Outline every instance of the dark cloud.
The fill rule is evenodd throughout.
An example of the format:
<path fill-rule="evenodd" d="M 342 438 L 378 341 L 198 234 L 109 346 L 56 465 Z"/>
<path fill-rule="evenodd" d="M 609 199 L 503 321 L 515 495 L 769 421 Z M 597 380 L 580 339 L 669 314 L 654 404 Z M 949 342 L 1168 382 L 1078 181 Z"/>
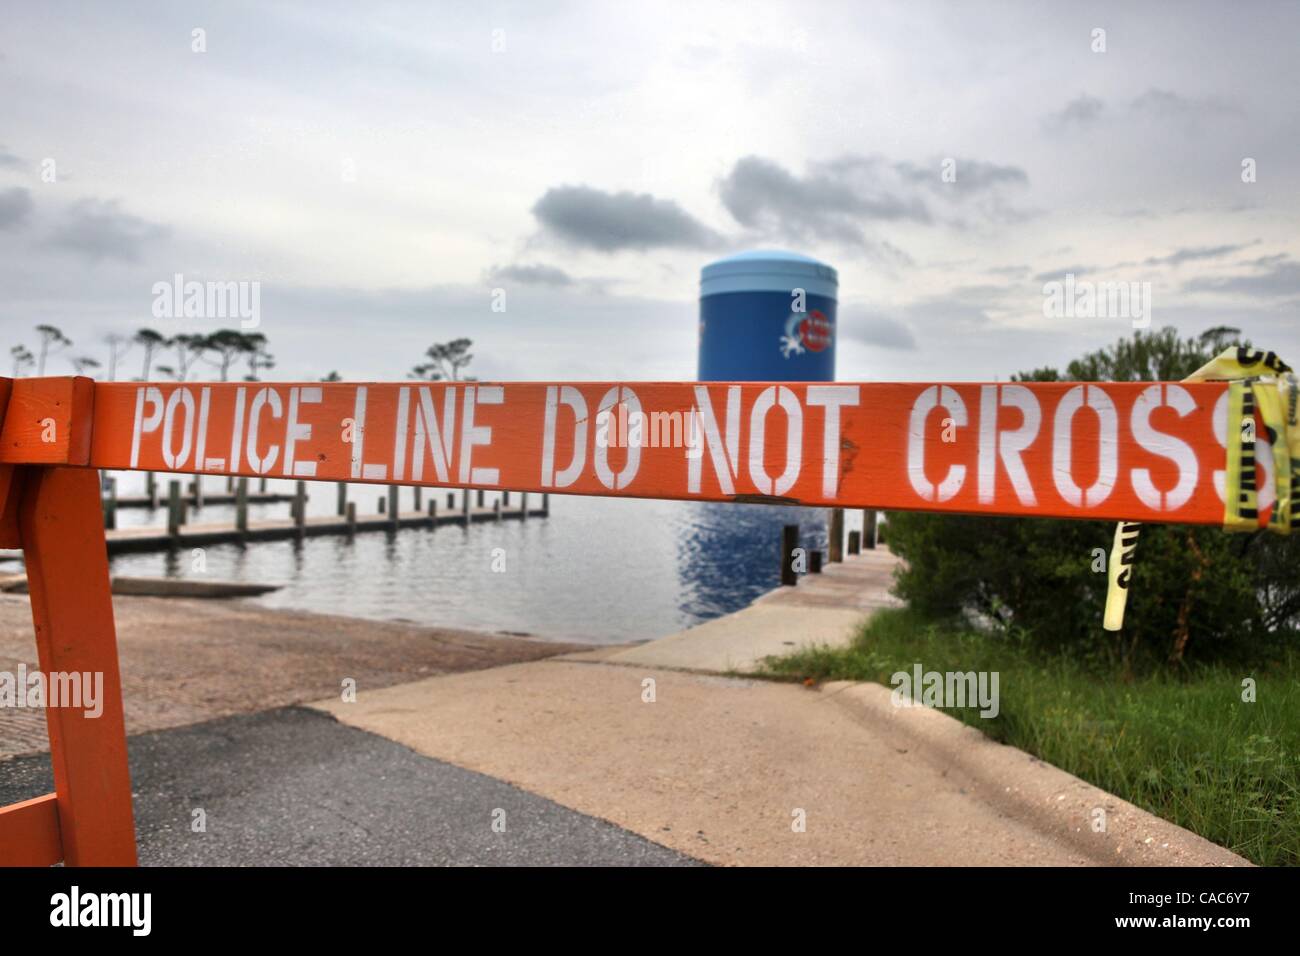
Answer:
<path fill-rule="evenodd" d="M 1185 262 L 1220 258 L 1245 249 L 1257 244 L 1261 240 L 1254 240 L 1253 242 L 1205 247 L 1183 248 L 1165 256 L 1147 258 L 1142 264 L 1149 266 L 1160 265 L 1179 266 Z"/>
<path fill-rule="evenodd" d="M 135 261 L 139 260 L 143 246 L 150 241 L 166 237 L 171 232 L 166 226 L 153 223 L 123 211 L 116 200 L 81 199 L 73 204 L 51 237 L 50 244 L 78 253 L 93 261 L 108 259 Z"/>
<path fill-rule="evenodd" d="M 569 244 L 605 252 L 659 248 L 708 248 L 720 244 L 720 237 L 672 201 L 630 192 L 611 193 L 585 186 L 562 186 L 549 189 L 532 207 L 532 213 L 547 232 Z"/>
<path fill-rule="evenodd" d="M 29 189 L 16 187 L 5 190 L 0 190 L 0 229 L 14 229 L 24 224 L 29 219 L 34 206 Z"/>
<path fill-rule="evenodd" d="M 954 180 L 946 183 L 941 175 L 944 167 L 941 160 L 929 166 L 922 166 L 905 161 L 896 163 L 895 168 L 901 176 L 915 183 L 929 186 L 934 189 L 955 194 L 959 198 L 991 190 L 1003 185 L 1023 186 L 1028 184 L 1028 176 L 1025 170 L 1017 167 L 970 159 L 954 158 L 952 165 Z"/>
<path fill-rule="evenodd" d="M 4 146 L 0 145 L 0 168 L 20 168 L 23 164 L 23 160 L 18 156 L 8 151 Z"/>
<path fill-rule="evenodd" d="M 522 284 L 544 286 L 555 288 L 573 285 L 575 281 L 567 272 L 556 267 L 544 265 L 528 265 L 517 264 L 493 268 L 489 273 L 489 277 L 492 281 L 505 282 L 516 282 Z"/>
<path fill-rule="evenodd" d="M 1003 187 L 1025 185 L 1029 178 L 1023 169 L 970 159 L 934 160 L 929 166 L 906 161 L 891 161 L 878 155 L 849 155 L 810 164 L 801 176 L 768 159 L 752 155 L 740 159 L 719 183 L 719 194 L 725 208 L 740 225 L 763 236 L 797 242 L 819 240 L 870 248 L 877 254 L 888 253 L 867 237 L 872 222 L 908 222 L 925 225 L 941 220 L 934 210 L 943 206 L 937 200 L 958 202 L 980 195 L 974 211 L 991 220 L 1004 221 L 1012 215 L 1001 194 Z M 955 173 L 954 181 L 944 181 L 949 168 Z"/>
<path fill-rule="evenodd" d="M 1049 128 L 1061 131 L 1089 126 L 1099 119 L 1104 110 L 1103 100 L 1085 94 L 1081 95 L 1067 103 L 1062 110 L 1047 117 L 1046 124 Z"/>
<path fill-rule="evenodd" d="M 1230 294 L 1256 298 L 1272 299 L 1289 296 L 1300 295 L 1300 263 L 1289 260 L 1279 261 L 1270 256 L 1265 258 L 1273 261 L 1257 270 L 1255 274 L 1224 277 L 1197 277 L 1183 284 L 1184 291 Z"/>
<path fill-rule="evenodd" d="M 759 232 L 782 235 L 794 240 L 820 239 L 859 245 L 866 241 L 862 223 L 869 220 L 931 222 L 931 214 L 922 199 L 862 188 L 863 173 L 877 162 L 869 158 L 846 158 L 812 168 L 801 178 L 776 163 L 756 156 L 740 159 L 718 186 L 722 203 L 740 225 Z"/>

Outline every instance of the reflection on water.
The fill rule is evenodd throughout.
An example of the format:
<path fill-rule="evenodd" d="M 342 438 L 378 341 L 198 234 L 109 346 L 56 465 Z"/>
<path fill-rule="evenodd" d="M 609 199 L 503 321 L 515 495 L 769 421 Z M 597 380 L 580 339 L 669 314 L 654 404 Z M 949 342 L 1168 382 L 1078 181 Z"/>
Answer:
<path fill-rule="evenodd" d="M 681 592 L 678 608 L 693 623 L 735 611 L 779 584 L 781 532 L 784 523 L 799 524 L 801 545 L 806 548 L 826 548 L 825 510 L 819 509 L 709 503 L 678 503 L 682 511 L 676 538 L 676 563 Z"/>
<path fill-rule="evenodd" d="M 507 631 L 608 643 L 654 638 L 742 607 L 778 583 L 781 525 L 799 523 L 804 547 L 825 548 L 825 510 L 747 505 L 551 496 L 551 517 L 402 531 L 284 541 L 208 546 L 199 556 L 190 552 L 118 555 L 112 559 L 112 572 L 119 575 L 160 575 L 282 584 L 282 590 L 251 600 L 264 605 L 488 631 Z M 334 513 L 335 486 L 310 483 L 309 514 Z M 361 513 L 374 513 L 384 489 L 355 485 L 349 490 Z M 120 509 L 119 526 L 164 523 L 164 511 Z M 231 506 L 209 505 L 189 517 L 193 523 L 234 523 Z M 288 503 L 251 507 L 250 518 L 288 516 Z M 135 493 L 134 476 L 121 475 L 120 495 Z M 410 489 L 402 489 L 402 508 L 412 508 Z M 290 490 L 292 483 L 271 481 L 270 490 Z M 221 485 L 204 483 L 210 495 Z M 436 492 L 443 507 L 447 492 Z"/>

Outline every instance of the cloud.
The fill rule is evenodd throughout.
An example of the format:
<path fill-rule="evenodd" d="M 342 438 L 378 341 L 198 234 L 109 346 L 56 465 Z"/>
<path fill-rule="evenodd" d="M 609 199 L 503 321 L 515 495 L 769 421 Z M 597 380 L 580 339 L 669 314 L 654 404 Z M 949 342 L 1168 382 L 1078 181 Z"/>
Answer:
<path fill-rule="evenodd" d="M 488 273 L 490 280 L 502 282 L 514 282 L 526 285 L 535 285 L 556 288 L 574 285 L 575 279 L 563 270 L 556 267 L 544 265 L 528 265 L 516 264 L 492 269 Z"/>
<path fill-rule="evenodd" d="M 1241 108 L 1213 97 L 1191 98 L 1166 90 L 1151 88 L 1130 102 L 1130 112 L 1145 120 L 1194 120 L 1213 115 L 1242 114 Z M 1096 97 L 1082 94 L 1066 104 L 1064 108 L 1045 117 L 1044 124 L 1048 129 L 1059 132 L 1086 128 L 1101 121 L 1106 110 L 1104 102 Z"/>
<path fill-rule="evenodd" d="M 545 230 L 568 244 L 604 252 L 658 248 L 709 248 L 719 244 L 722 238 L 672 201 L 627 191 L 611 193 L 585 186 L 561 186 L 549 189 L 532 207 L 532 213 Z"/>
<path fill-rule="evenodd" d="M 115 259 L 126 261 L 138 261 L 143 247 L 148 242 L 168 236 L 171 231 L 165 226 L 153 223 L 123 211 L 116 200 L 81 199 L 74 203 L 68 210 L 63 222 L 56 228 L 50 240 L 51 244 L 80 254 L 92 261 Z"/>
<path fill-rule="evenodd" d="M 988 274 L 1010 278 L 1019 278 L 1027 275 L 1030 271 L 1029 265 L 1011 265 L 1009 266 L 994 267 L 987 269 Z"/>
<path fill-rule="evenodd" d="M 1220 258 L 1250 247 L 1259 243 L 1258 239 L 1248 243 L 1232 244 L 1204 247 L 1181 248 L 1168 255 L 1159 257 L 1150 257 L 1143 261 L 1143 265 L 1166 265 L 1179 266 L 1185 262 Z"/>
<path fill-rule="evenodd" d="M 1038 273 L 1033 277 L 1035 282 L 1062 281 L 1067 274 L 1078 276 L 1098 271 L 1097 266 L 1073 265 Z"/>
<path fill-rule="evenodd" d="M 1271 257 L 1265 257 L 1273 261 L 1259 269 L 1256 274 L 1224 277 L 1197 277 L 1183 284 L 1183 290 L 1189 292 L 1205 292 L 1223 294 L 1232 294 L 1256 298 L 1272 299 L 1300 294 L 1300 263 L 1288 260 L 1278 261 Z"/>
<path fill-rule="evenodd" d="M 1193 119 L 1214 114 L 1242 114 L 1241 108 L 1224 102 L 1216 98 L 1189 98 L 1170 91 L 1152 88 L 1134 100 L 1130 107 L 1136 112 L 1160 118 Z"/>
<path fill-rule="evenodd" d="M 717 186 L 723 205 L 740 226 L 766 236 L 797 242 L 817 240 L 868 248 L 879 256 L 889 252 L 867 237 L 870 225 L 876 222 L 903 222 L 926 225 L 942 221 L 954 226 L 962 223 L 936 214 L 946 202 L 961 202 L 978 196 L 974 211 L 995 222 L 1023 215 L 1008 206 L 1002 194 L 1005 187 L 1018 187 L 1029 183 L 1024 169 L 971 159 L 937 159 L 928 166 L 908 161 L 891 161 L 879 155 L 847 154 L 831 160 L 810 163 L 801 176 L 768 159 L 752 155 L 739 159 Z M 946 181 L 944 173 L 953 170 L 956 179 Z"/>
<path fill-rule="evenodd" d="M 926 185 L 937 191 L 954 194 L 960 199 L 976 193 L 993 190 L 1002 185 L 1024 186 L 1028 184 L 1028 176 L 1025 170 L 1018 167 L 971 159 L 954 159 L 952 163 L 954 178 L 952 182 L 945 182 L 941 174 L 944 167 L 941 162 L 926 167 L 905 161 L 897 162 L 894 167 L 901 175 L 915 183 Z"/>
<path fill-rule="evenodd" d="M 912 332 L 904 323 L 879 315 L 858 316 L 851 312 L 839 314 L 836 320 L 842 336 L 848 340 L 862 343 L 868 345 L 897 350 L 916 350 L 917 344 Z"/>
<path fill-rule="evenodd" d="M 4 146 L 0 145 L 0 168 L 20 168 L 23 164 L 23 160 L 18 156 L 8 151 Z"/>
<path fill-rule="evenodd" d="M 1102 100 L 1085 94 L 1081 95 L 1067 103 L 1062 110 L 1047 117 L 1045 123 L 1049 128 L 1060 131 L 1089 126 L 1096 122 L 1104 111 L 1104 104 Z"/>
<path fill-rule="evenodd" d="M 931 222 L 931 214 L 921 198 L 892 195 L 884 190 L 864 188 L 862 173 L 879 162 L 870 158 L 849 157 L 810 168 L 807 174 L 800 178 L 774 162 L 754 155 L 741 158 L 718 186 L 722 203 L 741 226 L 761 232 L 777 233 L 799 241 L 819 239 L 852 244 L 864 244 L 863 220 Z"/>
<path fill-rule="evenodd" d="M 1276 254 L 1258 257 L 1244 264 L 1256 267 L 1267 267 L 1286 260 L 1290 257 L 1287 253 L 1274 253 Z"/>
<path fill-rule="evenodd" d="M 34 207 L 29 189 L 16 187 L 0 191 L 0 229 L 14 229 L 24 224 L 29 218 Z"/>

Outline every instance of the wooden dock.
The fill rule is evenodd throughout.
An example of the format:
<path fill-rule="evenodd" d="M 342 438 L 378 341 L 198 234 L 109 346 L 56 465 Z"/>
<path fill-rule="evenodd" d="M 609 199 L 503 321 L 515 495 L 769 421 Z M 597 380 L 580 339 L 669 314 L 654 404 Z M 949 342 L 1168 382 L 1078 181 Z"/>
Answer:
<path fill-rule="evenodd" d="M 226 523 L 182 524 L 173 535 L 166 527 L 139 527 L 108 529 L 105 533 L 109 554 L 156 551 L 224 543 L 281 540 L 328 535 L 346 535 L 420 528 L 431 529 L 435 527 L 505 520 L 523 520 L 548 517 L 549 506 L 523 508 L 516 505 L 507 507 L 475 507 L 429 513 L 410 511 L 396 514 L 384 513 L 356 516 L 354 509 L 350 516 L 325 515 L 307 516 L 300 522 L 294 518 L 248 521 L 246 530 Z"/>
<path fill-rule="evenodd" d="M 155 498 L 146 495 L 117 496 L 114 501 L 117 508 L 148 508 L 167 509 L 168 503 L 166 496 Z M 237 495 L 232 492 L 211 493 L 205 491 L 200 499 L 196 499 L 194 492 L 189 492 L 181 497 L 191 507 L 213 505 L 233 505 L 237 503 Z M 247 497 L 249 505 L 281 503 L 286 503 L 294 500 L 293 493 L 265 492 L 250 492 Z"/>
<path fill-rule="evenodd" d="M 117 479 L 106 474 L 101 475 L 101 485 L 115 508 L 167 508 L 169 495 L 161 488 L 158 473 L 146 472 L 145 494 L 119 496 L 116 491 Z M 180 498 L 189 507 L 200 508 L 205 505 L 236 505 L 239 499 L 234 479 L 227 480 L 225 490 L 219 493 L 201 489 L 202 477 L 197 475 L 191 480 L 182 482 Z M 267 491 L 267 479 L 262 478 L 256 491 L 244 487 L 248 504 L 286 503 L 294 500 L 295 494 L 280 492 Z M 164 473 L 163 478 L 171 477 Z"/>
<path fill-rule="evenodd" d="M 336 515 L 307 516 L 307 482 L 298 479 L 293 494 L 268 493 L 264 478 L 257 492 L 251 491 L 247 477 L 228 482 L 228 495 L 207 495 L 196 481 L 184 489 L 181 480 L 169 479 L 166 498 L 160 501 L 160 488 L 152 472 L 148 474 L 147 495 L 126 499 L 116 496 L 116 478 L 101 479 L 103 516 L 108 554 L 158 551 L 220 543 L 296 539 L 325 535 L 351 535 L 362 532 L 391 531 L 459 524 L 468 527 L 471 523 L 549 517 L 549 494 L 541 494 L 541 508 L 529 508 L 529 493 L 519 493 L 512 507 L 511 492 L 503 489 L 490 505 L 485 501 L 486 489 L 460 490 L 458 508 L 454 489 L 412 487 L 414 511 L 401 511 L 399 485 L 386 485 L 385 494 L 377 500 L 377 513 L 358 517 L 355 501 L 348 501 L 348 483 L 338 481 Z M 167 509 L 167 525 L 117 528 L 116 511 L 126 501 L 141 501 Z M 204 505 L 233 503 L 236 511 L 233 523 L 190 523 L 188 517 L 192 508 L 197 514 Z M 249 505 L 276 501 L 290 502 L 289 518 L 250 520 Z M 439 511 L 438 495 L 445 489 L 447 510 Z M 424 494 L 429 495 L 424 509 Z"/>

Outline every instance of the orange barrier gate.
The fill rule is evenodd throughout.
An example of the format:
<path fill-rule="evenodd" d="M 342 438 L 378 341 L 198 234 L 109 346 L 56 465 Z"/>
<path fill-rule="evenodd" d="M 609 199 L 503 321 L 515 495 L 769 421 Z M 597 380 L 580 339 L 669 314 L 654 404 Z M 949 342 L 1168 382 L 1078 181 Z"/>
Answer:
<path fill-rule="evenodd" d="M 98 719 L 69 708 L 46 709 L 56 793 L 0 809 L 0 865 L 133 865 L 136 861 L 129 772 L 97 468 L 616 496 L 1208 524 L 1224 521 L 1229 418 L 1226 382 L 929 384 L 859 383 L 100 383 L 69 377 L 0 381 L 0 548 L 23 548 L 42 672 L 102 672 L 104 707 Z"/>

